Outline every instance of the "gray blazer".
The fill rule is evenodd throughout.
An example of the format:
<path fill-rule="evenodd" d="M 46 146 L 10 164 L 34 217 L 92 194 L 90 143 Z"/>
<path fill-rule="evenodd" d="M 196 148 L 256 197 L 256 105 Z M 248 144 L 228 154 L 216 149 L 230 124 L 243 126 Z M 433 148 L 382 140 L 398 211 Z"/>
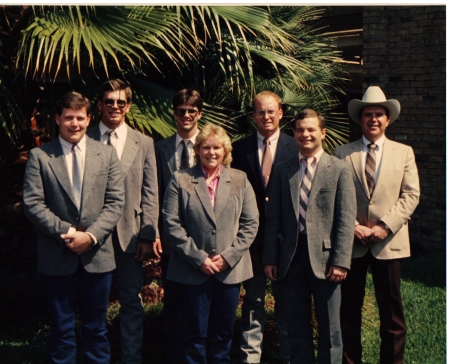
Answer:
<path fill-rule="evenodd" d="M 127 253 L 135 253 L 137 244 L 140 239 L 144 239 L 154 242 L 156 237 L 159 210 L 158 195 L 158 189 L 156 163 L 153 139 L 138 132 L 127 126 L 128 130 L 121 161 L 122 169 L 124 177 L 125 195 L 125 205 L 123 213 L 117 224 L 117 233 L 122 250 Z M 88 129 L 87 134 L 94 139 L 99 140 L 101 137 L 99 127 L 97 126 Z"/>
<path fill-rule="evenodd" d="M 87 137 L 86 144 L 86 152 L 81 209 L 80 213 L 75 204 L 70 181 L 61 145 L 58 138 L 38 148 L 31 149 L 26 167 L 23 188 L 24 211 L 27 217 L 38 229 L 38 271 L 48 275 L 58 276 L 71 274 L 76 271 L 80 260 L 86 270 L 93 273 L 108 272 L 115 268 L 114 255 L 110 233 L 119 219 L 124 205 L 124 191 L 122 174 L 120 164 L 115 151 L 112 147 L 103 145 Z M 65 241 L 59 236 L 68 232 L 71 225 L 78 230 L 92 233 L 99 242 L 93 249 L 79 256 L 65 246 Z"/>
<path fill-rule="evenodd" d="M 356 210 L 356 200 L 351 168 L 340 160 L 325 153 L 321 157 L 317 168 L 310 193 L 306 218 L 309 255 L 313 271 L 317 278 L 325 279 L 330 265 L 350 268 Z M 278 265 L 278 279 L 284 278 L 287 272 L 297 247 L 298 233 L 299 199 L 299 160 L 297 156 L 276 166 L 266 212 L 267 216 L 264 245 L 263 265 Z"/>
<path fill-rule="evenodd" d="M 200 164 L 195 167 L 175 172 L 166 190 L 163 206 L 163 215 L 166 232 L 173 248 L 168 267 L 167 279 L 186 284 L 200 284 L 210 277 L 198 269 L 208 256 L 221 254 L 231 267 L 226 270 L 214 276 L 223 283 L 232 284 L 239 283 L 253 276 L 249 248 L 255 238 L 258 227 L 258 211 L 253 190 L 244 172 L 223 167 L 219 181 L 215 207 L 213 210 L 206 184 Z"/>
<path fill-rule="evenodd" d="M 155 149 L 157 165 L 158 179 L 159 203 L 162 206 L 166 189 L 173 175 L 178 169 L 176 162 L 176 148 L 175 144 L 176 140 L 176 133 L 165 139 L 160 141 L 155 144 Z M 164 254 L 170 254 L 171 248 L 168 238 L 165 233 L 162 215 L 161 213 L 159 217 L 158 229 L 159 235 L 162 245 Z"/>

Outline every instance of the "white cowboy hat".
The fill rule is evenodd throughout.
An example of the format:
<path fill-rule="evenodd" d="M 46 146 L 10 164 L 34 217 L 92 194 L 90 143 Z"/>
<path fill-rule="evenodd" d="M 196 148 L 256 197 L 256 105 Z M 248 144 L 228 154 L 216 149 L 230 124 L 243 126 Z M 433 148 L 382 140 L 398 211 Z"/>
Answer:
<path fill-rule="evenodd" d="M 360 109 L 366 106 L 370 106 L 379 105 L 385 107 L 389 112 L 389 117 L 390 121 L 389 125 L 393 123 L 398 117 L 400 113 L 401 107 L 399 102 L 395 99 L 386 100 L 385 95 L 379 86 L 370 86 L 366 91 L 363 96 L 362 100 L 354 99 L 349 102 L 348 107 L 348 113 L 351 119 L 355 122 L 359 124 L 359 113 Z"/>

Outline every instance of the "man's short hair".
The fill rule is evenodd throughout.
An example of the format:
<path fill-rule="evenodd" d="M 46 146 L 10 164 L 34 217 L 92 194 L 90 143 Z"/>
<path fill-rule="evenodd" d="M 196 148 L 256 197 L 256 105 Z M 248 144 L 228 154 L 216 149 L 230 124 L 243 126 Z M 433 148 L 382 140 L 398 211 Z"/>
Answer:
<path fill-rule="evenodd" d="M 252 102 L 253 109 L 255 109 L 255 103 L 258 98 L 263 97 L 273 97 L 278 104 L 280 110 L 282 107 L 282 100 L 276 93 L 269 91 L 262 91 L 255 96 Z"/>
<path fill-rule="evenodd" d="M 199 159 L 200 145 L 205 140 L 210 136 L 215 136 L 216 140 L 220 144 L 224 147 L 225 154 L 223 158 L 222 164 L 225 166 L 231 165 L 232 157 L 231 150 L 232 152 L 232 146 L 231 141 L 224 128 L 220 126 L 210 123 L 206 123 L 200 131 L 197 136 L 193 148 L 195 152 L 198 160 Z"/>
<path fill-rule="evenodd" d="M 296 127 L 296 123 L 298 120 L 302 120 L 306 118 L 312 118 L 317 117 L 319 121 L 319 126 L 322 131 L 325 127 L 325 120 L 323 116 L 320 112 L 310 109 L 306 109 L 302 110 L 298 113 L 297 114 L 292 121 L 292 124 L 294 131 Z"/>
<path fill-rule="evenodd" d="M 116 91 L 125 91 L 125 94 L 127 103 L 131 103 L 132 99 L 132 91 L 130 87 L 123 81 L 119 79 L 113 79 L 105 82 L 100 88 L 97 96 L 98 100 L 103 101 L 103 99 L 105 92 Z"/>
<path fill-rule="evenodd" d="M 381 105 L 376 105 L 377 104 L 373 105 L 366 105 L 360 108 L 359 111 L 359 118 L 361 119 L 363 111 L 364 108 L 368 107 L 377 106 L 382 107 L 385 111 L 387 117 L 389 118 L 389 110 L 385 107 Z"/>
<path fill-rule="evenodd" d="M 77 110 L 85 108 L 87 116 L 91 116 L 91 104 L 88 98 L 85 97 L 79 93 L 75 92 L 68 92 L 59 99 L 56 103 L 55 110 L 56 114 L 61 115 L 64 109 L 73 109 Z"/>
<path fill-rule="evenodd" d="M 177 92 L 174 96 L 172 101 L 173 109 L 174 110 L 176 110 L 178 106 L 184 104 L 188 104 L 197 107 L 197 108 L 200 112 L 202 111 L 203 101 L 201 96 L 198 91 L 197 91 L 193 89 L 182 89 Z"/>

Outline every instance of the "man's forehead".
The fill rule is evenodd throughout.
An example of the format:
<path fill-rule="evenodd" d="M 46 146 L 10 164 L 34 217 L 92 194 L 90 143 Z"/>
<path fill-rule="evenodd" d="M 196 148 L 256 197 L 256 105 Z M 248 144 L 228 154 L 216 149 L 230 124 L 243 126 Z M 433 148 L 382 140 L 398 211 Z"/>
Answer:
<path fill-rule="evenodd" d="M 261 107 L 262 105 L 260 104 L 273 104 L 270 106 L 277 107 L 278 107 L 278 103 L 277 102 L 273 96 L 261 96 L 255 99 L 255 106 L 258 107 L 258 106 Z"/>
<path fill-rule="evenodd" d="M 64 108 L 62 109 L 62 113 L 68 114 L 79 113 L 87 113 L 86 107 L 82 106 L 84 107 L 76 108 Z"/>
<path fill-rule="evenodd" d="M 105 91 L 104 93 L 104 97 L 112 98 L 116 97 L 117 98 L 123 97 L 124 99 L 126 96 L 125 90 L 113 90 L 111 91 Z"/>

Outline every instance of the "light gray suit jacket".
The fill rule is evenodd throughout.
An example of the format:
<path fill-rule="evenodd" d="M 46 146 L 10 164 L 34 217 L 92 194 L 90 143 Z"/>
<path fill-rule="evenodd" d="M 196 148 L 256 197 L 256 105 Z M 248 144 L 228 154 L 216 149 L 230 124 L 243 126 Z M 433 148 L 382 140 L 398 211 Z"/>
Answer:
<path fill-rule="evenodd" d="M 138 132 L 128 126 L 127 137 L 121 159 L 122 170 L 124 175 L 125 195 L 125 205 L 123 213 L 117 224 L 117 233 L 122 250 L 127 253 L 135 253 L 137 244 L 140 239 L 148 240 L 151 242 L 155 241 L 156 236 L 159 210 L 157 174 L 153 139 Z M 99 127 L 97 126 L 88 129 L 87 134 L 94 139 L 99 140 L 101 137 Z"/>
<path fill-rule="evenodd" d="M 178 169 L 176 161 L 176 148 L 175 144 L 176 140 L 176 133 L 165 139 L 160 141 L 155 144 L 155 149 L 157 165 L 158 177 L 159 205 L 162 206 L 166 189 L 173 175 Z M 163 249 L 164 254 L 170 254 L 171 248 L 168 237 L 166 236 L 162 214 L 160 214 L 159 219 L 158 230 Z"/>
<path fill-rule="evenodd" d="M 163 210 L 165 228 L 173 249 L 171 255 L 168 268 L 167 279 L 186 284 L 200 284 L 210 278 L 198 269 L 208 256 L 221 254 L 231 267 L 214 276 L 223 283 L 232 284 L 239 283 L 253 276 L 249 248 L 257 233 L 259 215 L 253 190 L 244 172 L 229 168 L 222 168 L 218 186 L 215 208 L 213 209 L 200 163 L 195 167 L 175 172 L 167 188 L 164 199 Z"/>
<path fill-rule="evenodd" d="M 86 270 L 93 273 L 108 272 L 115 268 L 114 255 L 110 234 L 121 215 L 124 204 L 124 191 L 122 174 L 119 161 L 115 151 L 112 147 L 103 145 L 87 137 L 86 144 L 86 153 L 81 206 L 80 213 L 75 205 L 71 184 L 65 160 L 59 139 L 55 139 L 39 148 L 31 149 L 26 167 L 23 188 L 23 196 L 25 213 L 28 218 L 38 229 L 38 271 L 48 275 L 58 276 L 71 274 L 76 271 L 80 260 Z M 80 231 L 85 231 L 94 235 L 99 242 L 93 249 L 79 256 L 65 246 L 65 241 L 59 236 L 68 232 L 71 226 Z"/>
<path fill-rule="evenodd" d="M 336 158 L 324 153 L 319 161 L 311 188 L 306 216 L 306 225 L 309 255 L 312 268 L 316 277 L 320 279 L 325 279 L 330 266 L 339 266 L 349 269 L 352 249 L 356 211 L 356 205 L 355 190 L 351 170 L 348 165 Z M 278 265 L 278 279 L 284 278 L 288 270 L 297 247 L 299 211 L 299 158 L 297 156 L 275 166 L 275 170 L 266 211 L 266 224 L 263 259 L 263 265 Z"/>
<path fill-rule="evenodd" d="M 362 159 L 364 154 L 362 150 L 362 139 L 336 148 L 334 154 L 345 161 L 352 167 L 354 183 L 356 188 L 357 208 L 357 222 L 370 228 L 377 224 L 381 221 L 388 225 L 392 233 L 380 243 L 370 245 L 371 253 L 378 259 L 396 259 L 410 256 L 410 250 L 408 226 L 408 221 L 419 202 L 420 190 L 418 173 L 412 148 L 406 145 L 392 141 L 386 138 L 384 143 L 378 179 L 371 197 L 370 196 L 364 173 Z M 355 239 L 353 250 L 353 258 L 363 257 L 370 247 Z"/>

